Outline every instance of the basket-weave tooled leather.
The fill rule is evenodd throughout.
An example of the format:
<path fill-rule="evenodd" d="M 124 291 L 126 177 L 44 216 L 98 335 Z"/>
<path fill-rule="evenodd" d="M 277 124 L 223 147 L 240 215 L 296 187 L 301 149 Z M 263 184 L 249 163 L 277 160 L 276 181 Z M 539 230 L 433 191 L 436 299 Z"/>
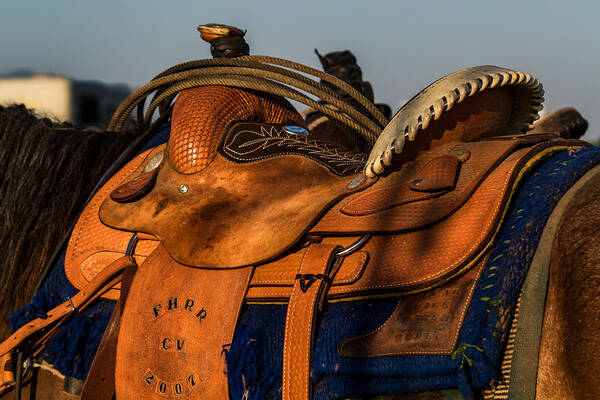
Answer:
<path fill-rule="evenodd" d="M 284 99 L 269 95 L 265 95 L 225 86 L 204 86 L 182 91 L 177 99 L 173 108 L 170 139 L 168 145 L 168 156 L 175 169 L 182 173 L 189 174 L 198 172 L 205 168 L 213 159 L 223 132 L 232 121 L 248 121 L 272 123 L 286 123 L 304 126 L 304 122 L 301 116 Z"/>

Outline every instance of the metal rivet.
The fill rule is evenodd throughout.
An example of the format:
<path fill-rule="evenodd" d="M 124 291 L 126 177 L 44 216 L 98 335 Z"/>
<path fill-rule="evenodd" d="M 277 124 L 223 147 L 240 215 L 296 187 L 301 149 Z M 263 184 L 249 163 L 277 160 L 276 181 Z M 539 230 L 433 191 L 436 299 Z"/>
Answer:
<path fill-rule="evenodd" d="M 302 127 L 293 125 L 286 125 L 288 126 L 284 126 L 284 130 L 288 133 L 296 135 L 308 135 L 309 131 Z"/>
<path fill-rule="evenodd" d="M 347 189 L 353 189 L 357 187 L 361 184 L 363 183 L 364 179 L 363 175 L 358 177 L 355 177 L 355 178 L 351 180 L 347 186 Z"/>
<path fill-rule="evenodd" d="M 413 186 L 418 186 L 422 183 L 423 179 L 419 178 L 417 179 L 415 179 L 412 183 Z"/>
<path fill-rule="evenodd" d="M 189 190 L 189 186 L 186 184 L 181 184 L 179 188 L 179 192 L 183 194 L 187 193 Z"/>
<path fill-rule="evenodd" d="M 162 161 L 164 156 L 164 155 L 163 151 L 153 157 L 144 168 L 144 172 L 149 172 L 155 169 L 160 165 Z"/>

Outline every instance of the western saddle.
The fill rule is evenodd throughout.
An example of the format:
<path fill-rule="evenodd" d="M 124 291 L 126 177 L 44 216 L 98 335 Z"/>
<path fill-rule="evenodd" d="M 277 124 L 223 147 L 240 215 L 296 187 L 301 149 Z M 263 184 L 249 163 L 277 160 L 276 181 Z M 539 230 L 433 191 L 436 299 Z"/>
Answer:
<path fill-rule="evenodd" d="M 527 134 L 542 107 L 542 85 L 530 75 L 488 65 L 458 71 L 434 82 L 401 108 L 389 123 L 371 103 L 345 83 L 306 67 L 270 57 L 247 56 L 236 59 L 202 60 L 171 68 L 132 95 L 115 115 L 110 129 L 118 131 L 131 111 L 153 91 L 157 91 L 145 120 L 150 123 L 153 110 L 159 109 L 171 122 L 169 142 L 137 155 L 98 191 L 82 214 L 69 242 L 65 264 L 66 276 L 81 292 L 48 313 L 48 318 L 31 321 L 0 345 L 0 356 L 22 347 L 35 353 L 66 319 L 100 297 L 118 301 L 84 388 L 82 398 L 150 399 L 162 395 L 174 398 L 228 398 L 223 346 L 231 342 L 240 311 L 245 303 L 287 303 L 283 365 L 282 399 L 311 399 L 311 353 L 319 314 L 330 301 L 349 301 L 367 296 L 403 296 L 425 292 L 444 299 L 448 307 L 429 311 L 447 316 L 409 327 L 416 332 L 439 332 L 435 335 L 398 336 L 390 322 L 365 337 L 350 338 L 337 346 L 340 354 L 349 357 L 452 352 L 476 280 L 519 180 L 536 161 L 577 144 L 548 134 Z M 305 129 L 305 122 L 281 96 L 301 100 L 375 144 L 369 156 L 319 141 Z M 335 84 L 364 106 L 360 113 L 337 100 L 342 97 L 288 68 L 311 74 Z M 396 310 L 390 319 L 410 321 L 410 310 Z M 289 86 L 322 95 L 323 103 L 312 100 Z M 437 292 L 439 287 L 456 289 Z"/>

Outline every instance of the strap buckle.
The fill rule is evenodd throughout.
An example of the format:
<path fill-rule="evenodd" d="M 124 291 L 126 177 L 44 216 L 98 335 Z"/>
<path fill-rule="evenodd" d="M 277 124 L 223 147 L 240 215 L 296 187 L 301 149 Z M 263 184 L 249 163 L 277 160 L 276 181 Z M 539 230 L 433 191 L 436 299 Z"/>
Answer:
<path fill-rule="evenodd" d="M 76 313 L 76 311 L 77 311 L 72 301 L 71 297 L 66 297 L 66 302 L 67 300 L 71 308 L 71 311 L 69 315 Z"/>
<path fill-rule="evenodd" d="M 137 233 L 134 233 L 130 240 L 126 249 L 125 255 L 128 256 L 133 256 L 133 255 L 139 239 Z"/>
<path fill-rule="evenodd" d="M 322 280 L 331 285 L 332 283 L 332 278 L 323 274 L 297 274 L 295 278 L 297 280 L 299 280 L 300 288 L 304 294 L 316 280 Z"/>
<path fill-rule="evenodd" d="M 315 281 L 322 280 L 331 286 L 333 282 L 332 276 L 322 274 L 297 274 L 294 279 L 299 281 L 300 289 L 304 294 L 310 288 Z M 338 266 L 341 264 L 341 259 L 357 251 L 364 246 L 371 237 L 371 234 L 363 234 L 358 240 L 346 247 L 339 250 L 334 254 L 335 262 Z M 335 267 L 332 275 L 333 275 L 338 271 Z"/>

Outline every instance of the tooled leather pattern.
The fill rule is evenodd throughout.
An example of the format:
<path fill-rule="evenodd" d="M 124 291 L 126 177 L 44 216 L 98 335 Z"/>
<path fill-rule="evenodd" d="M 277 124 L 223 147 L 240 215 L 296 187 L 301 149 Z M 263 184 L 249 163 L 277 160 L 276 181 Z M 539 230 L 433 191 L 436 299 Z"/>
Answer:
<path fill-rule="evenodd" d="M 212 162 L 223 132 L 229 124 L 235 121 L 250 121 L 272 123 L 289 123 L 304 126 L 302 118 L 284 99 L 268 95 L 264 95 L 235 88 L 223 86 L 205 86 L 182 91 L 177 99 L 173 108 L 170 139 L 168 145 L 168 157 L 173 166 L 181 173 L 189 174 L 199 172 Z"/>
<path fill-rule="evenodd" d="M 66 251 L 64 268 L 67 278 L 76 289 L 80 290 L 108 265 L 124 255 L 132 233 L 111 228 L 103 224 L 98 217 L 98 210 L 103 201 L 120 183 L 137 170 L 142 169 L 144 164 L 152 155 L 161 150 L 163 146 L 159 146 L 155 151 L 149 150 L 137 156 L 118 172 L 97 192 L 81 214 L 72 234 Z M 140 240 L 134 251 L 135 259 L 140 265 L 156 247 L 158 243 L 151 240 Z M 117 301 L 120 294 L 119 285 L 109 291 L 102 297 Z"/>
<path fill-rule="evenodd" d="M 315 140 L 311 135 L 303 135 L 289 134 L 282 125 L 247 123 L 241 123 L 231 127 L 224 136 L 218 151 L 229 160 L 239 163 L 247 163 L 284 155 L 298 155 L 306 157 L 318 162 L 338 176 L 346 176 L 360 173 L 364 167 L 367 159 L 367 154 L 349 151 L 340 146 Z"/>

